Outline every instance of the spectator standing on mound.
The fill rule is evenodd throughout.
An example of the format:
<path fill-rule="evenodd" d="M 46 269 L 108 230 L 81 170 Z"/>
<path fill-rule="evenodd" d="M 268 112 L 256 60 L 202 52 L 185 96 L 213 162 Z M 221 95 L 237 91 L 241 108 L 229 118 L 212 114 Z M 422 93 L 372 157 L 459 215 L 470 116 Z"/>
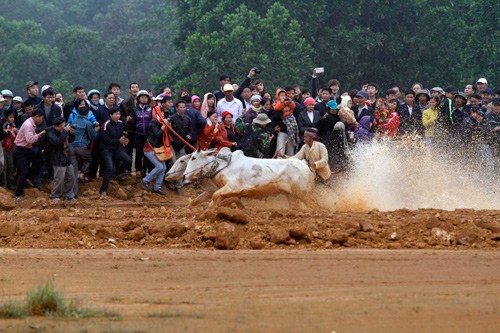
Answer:
<path fill-rule="evenodd" d="M 18 167 L 18 175 L 15 193 L 16 200 L 24 200 L 24 184 L 29 176 L 33 179 L 39 170 L 40 164 L 38 163 L 34 163 L 37 158 L 37 154 L 32 145 L 41 139 L 40 138 L 46 133 L 45 129 L 37 134 L 36 131 L 37 126 L 41 124 L 44 118 L 43 114 L 37 110 L 33 110 L 30 118 L 26 120 L 20 129 L 16 137 L 13 152 L 14 159 Z"/>
<path fill-rule="evenodd" d="M 191 126 L 191 118 L 186 115 L 186 103 L 181 100 L 176 103 L 175 107 L 176 113 L 170 116 L 169 121 L 173 130 L 183 139 L 188 142 L 191 138 L 189 134 Z M 176 135 L 172 135 L 173 140 L 172 143 L 172 148 L 173 156 L 168 162 L 168 168 L 172 167 L 176 160 L 180 158 L 186 154 L 186 146 Z M 175 190 L 179 195 L 183 195 L 182 189 L 183 183 L 183 179 L 172 182 L 167 182 L 168 189 Z"/>
<path fill-rule="evenodd" d="M 0 135 L 1 146 L 0 151 L 3 147 L 3 152 L 4 168 L 2 173 L 1 171 L 1 182 L 2 187 L 12 190 L 14 189 L 14 168 L 13 151 L 15 138 L 18 131 L 16 127 L 14 122 L 15 116 L 11 109 L 9 109 L 4 113 L 5 121 L 2 127 L 2 132 Z"/>
<path fill-rule="evenodd" d="M 159 148 L 164 146 L 164 136 L 166 135 L 165 130 L 166 126 L 160 123 L 159 120 L 154 117 L 149 121 L 147 136 L 147 141 L 144 145 L 143 150 L 144 154 L 155 167 L 149 172 L 149 174 L 142 179 L 142 183 L 146 190 L 155 193 L 162 195 L 167 195 L 161 188 L 164 178 L 166 170 L 166 165 L 165 161 L 159 161 L 154 152 L 154 148 Z M 154 180 L 155 182 L 152 189 L 150 183 Z"/>
<path fill-rule="evenodd" d="M 99 125 L 92 124 L 88 117 L 90 110 L 88 107 L 80 107 L 78 110 L 78 116 L 73 120 L 72 125 L 74 129 L 74 141 L 69 144 L 69 153 L 73 169 L 74 178 L 73 191 L 74 195 L 78 196 L 78 180 L 85 184 L 89 182 L 85 175 L 88 171 L 92 160 L 92 156 L 89 147 L 90 143 L 96 140 L 100 129 Z M 79 160 L 82 160 L 80 172 L 78 171 Z"/>
<path fill-rule="evenodd" d="M 101 133 L 101 138 L 100 142 L 103 161 L 106 167 L 100 192 L 102 198 L 107 196 L 107 190 L 113 173 L 115 161 L 117 162 L 116 173 L 120 179 L 124 180 L 126 176 L 124 172 L 130 166 L 132 159 L 128 156 L 123 148 L 129 141 L 124 134 L 124 127 L 122 122 L 120 119 L 121 115 L 119 107 L 113 107 L 109 110 L 110 120 L 104 123 Z"/>
<path fill-rule="evenodd" d="M 58 117 L 53 120 L 53 126 L 47 128 L 47 147 L 49 160 L 54 170 L 54 185 L 51 196 L 52 201 L 58 202 L 64 191 L 66 201 L 72 202 L 77 201 L 73 192 L 74 178 L 73 168 L 71 164 L 71 158 L 69 154 L 68 147 L 69 143 L 74 141 L 74 129 L 69 125 L 65 124 L 64 118 Z"/>
<path fill-rule="evenodd" d="M 130 121 L 129 123 L 133 125 L 135 136 L 135 146 L 136 150 L 135 165 L 136 173 L 139 178 L 142 174 L 143 178 L 146 174 L 148 169 L 151 169 L 149 161 L 144 155 L 143 148 L 147 141 L 149 124 L 152 118 L 152 108 L 150 105 L 151 100 L 147 90 L 140 90 L 137 95 L 137 103 L 133 110 Z"/>

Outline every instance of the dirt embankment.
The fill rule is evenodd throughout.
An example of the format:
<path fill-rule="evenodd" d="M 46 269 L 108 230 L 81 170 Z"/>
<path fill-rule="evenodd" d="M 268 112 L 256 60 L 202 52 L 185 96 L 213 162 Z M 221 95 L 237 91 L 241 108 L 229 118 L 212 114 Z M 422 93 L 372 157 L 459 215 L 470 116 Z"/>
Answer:
<path fill-rule="evenodd" d="M 245 210 L 235 204 L 217 209 L 209 209 L 206 204 L 198 207 L 190 207 L 188 202 L 202 191 L 189 185 L 184 188 L 185 195 L 181 196 L 169 191 L 165 197 L 143 191 L 139 181 L 133 177 L 121 186 L 112 183 L 108 198 L 100 199 L 98 194 L 99 182 L 94 182 L 81 188 L 79 203 L 52 203 L 49 198 L 49 187 L 45 193 L 34 189 L 26 190 L 27 200 L 13 205 L 13 194 L 0 190 L 1 209 L 0 218 L 0 247 L 37 248 L 205 248 L 238 249 L 298 248 L 313 249 L 342 247 L 395 249 L 404 248 L 498 248 L 500 244 L 500 210 L 465 210 L 447 211 L 431 209 L 412 210 L 353 212 L 319 211 L 290 209 L 285 199 L 280 197 L 260 200 L 244 200 Z"/>

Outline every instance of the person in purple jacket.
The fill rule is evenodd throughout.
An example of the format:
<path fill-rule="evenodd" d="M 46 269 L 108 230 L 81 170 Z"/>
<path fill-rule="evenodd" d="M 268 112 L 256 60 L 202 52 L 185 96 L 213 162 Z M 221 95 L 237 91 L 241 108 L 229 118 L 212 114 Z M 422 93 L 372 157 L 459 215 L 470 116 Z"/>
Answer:
<path fill-rule="evenodd" d="M 145 175 L 148 169 L 153 169 L 148 159 L 144 157 L 143 147 L 147 140 L 147 135 L 149 124 L 152 118 L 152 108 L 150 104 L 151 100 L 149 94 L 146 90 L 140 90 L 137 95 L 137 103 L 132 112 L 130 122 L 135 128 L 135 145 L 136 151 L 135 168 L 137 177 Z"/>
<path fill-rule="evenodd" d="M 365 142 L 369 142 L 370 141 L 374 138 L 375 134 L 375 133 L 370 132 L 372 124 L 371 121 L 371 117 L 369 116 L 364 116 L 359 120 L 359 124 L 354 131 L 354 135 L 355 143 Z"/>

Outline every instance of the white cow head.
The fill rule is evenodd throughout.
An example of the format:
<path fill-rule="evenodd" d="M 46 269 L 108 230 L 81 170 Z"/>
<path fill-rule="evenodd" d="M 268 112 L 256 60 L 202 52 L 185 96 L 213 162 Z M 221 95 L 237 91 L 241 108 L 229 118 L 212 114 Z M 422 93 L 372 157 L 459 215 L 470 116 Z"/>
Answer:
<path fill-rule="evenodd" d="M 182 179 L 184 177 L 184 173 L 185 171 L 190 158 L 191 158 L 191 154 L 188 154 L 183 156 L 176 160 L 174 164 L 170 169 L 166 175 L 166 180 L 169 181 L 173 181 Z"/>
<path fill-rule="evenodd" d="M 214 161 L 218 151 L 214 149 L 212 149 L 205 151 L 201 151 L 199 148 L 197 151 L 191 154 L 191 157 L 186 167 L 184 174 L 186 179 L 192 181 L 190 180 L 195 180 L 201 177 L 201 175 L 206 174 L 210 169 Z"/>

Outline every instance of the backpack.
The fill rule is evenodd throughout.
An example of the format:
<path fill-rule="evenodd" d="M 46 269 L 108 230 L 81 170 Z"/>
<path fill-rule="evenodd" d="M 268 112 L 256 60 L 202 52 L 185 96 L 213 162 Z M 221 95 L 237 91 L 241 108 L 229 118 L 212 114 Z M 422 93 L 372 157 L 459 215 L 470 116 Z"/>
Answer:
<path fill-rule="evenodd" d="M 257 153 L 258 149 L 258 138 L 261 133 L 265 132 L 265 129 L 260 129 L 257 131 L 253 131 L 251 126 L 248 126 L 249 130 L 245 132 L 239 144 L 239 149 L 243 152 L 245 156 L 257 158 L 258 157 Z"/>
<path fill-rule="evenodd" d="M 16 134 L 12 132 L 9 132 L 4 138 L 2 142 L 2 146 L 4 149 L 4 150 L 9 152 L 13 150 Z M 11 130 L 15 127 L 12 126 L 9 126 L 5 129 Z"/>

